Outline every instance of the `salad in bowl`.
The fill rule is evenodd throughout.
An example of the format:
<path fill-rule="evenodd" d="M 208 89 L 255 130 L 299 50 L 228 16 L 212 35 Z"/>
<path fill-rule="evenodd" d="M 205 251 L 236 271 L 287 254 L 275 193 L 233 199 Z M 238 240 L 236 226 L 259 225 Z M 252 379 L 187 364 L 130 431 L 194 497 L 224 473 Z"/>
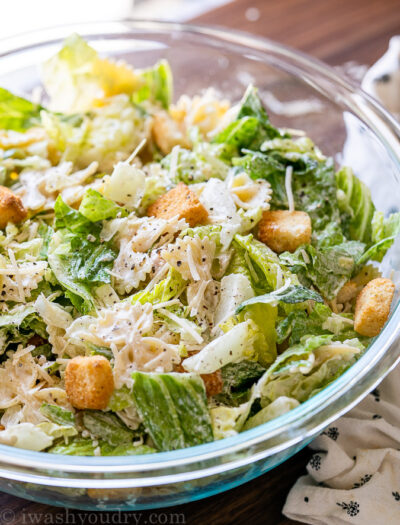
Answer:
<path fill-rule="evenodd" d="M 365 352 L 372 338 L 378 335 L 388 318 L 395 287 L 391 280 L 380 275 L 378 266 L 400 231 L 400 212 L 386 217 L 374 208 L 368 188 L 346 167 L 337 168 L 301 130 L 277 128 L 271 123 L 255 86 L 249 85 L 240 101 L 233 103 L 211 88 L 193 97 L 183 96 L 172 104 L 173 76 L 166 60 L 142 70 L 103 58 L 80 37 L 72 34 L 56 55 L 42 65 L 44 95 L 34 92 L 31 101 L 0 88 L 0 338 L 0 444 L 57 454 L 93 456 L 135 455 L 184 448 L 235 435 L 288 412 L 334 381 Z"/>

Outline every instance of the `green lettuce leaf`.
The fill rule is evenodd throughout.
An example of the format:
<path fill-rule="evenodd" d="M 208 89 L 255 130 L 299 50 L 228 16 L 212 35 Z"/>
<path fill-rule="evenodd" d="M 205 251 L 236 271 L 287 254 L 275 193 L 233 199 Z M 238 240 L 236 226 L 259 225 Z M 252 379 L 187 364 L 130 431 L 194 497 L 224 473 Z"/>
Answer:
<path fill-rule="evenodd" d="M 278 323 L 277 328 L 277 342 L 281 343 L 289 338 L 289 344 L 292 345 L 298 343 L 303 336 L 310 335 L 328 335 L 329 331 L 322 328 L 325 321 L 331 316 L 332 312 L 328 306 L 327 305 L 316 303 L 310 314 L 304 310 L 295 310 L 291 312 Z"/>
<path fill-rule="evenodd" d="M 246 422 L 244 426 L 244 430 L 248 430 L 282 415 L 297 407 L 299 403 L 296 399 L 284 396 L 280 396 L 270 403 L 270 404 L 263 408 L 255 415 L 249 418 Z"/>
<path fill-rule="evenodd" d="M 70 272 L 70 261 L 73 255 L 71 248 L 71 244 L 67 236 L 60 231 L 53 236 L 49 246 L 48 259 L 49 265 L 58 283 L 66 290 L 65 294 L 74 306 L 80 313 L 85 314 L 92 312 L 95 308 L 94 298 L 91 292 L 90 286 L 86 283 L 78 281 Z"/>
<path fill-rule="evenodd" d="M 276 326 L 278 314 L 278 310 L 276 306 L 267 304 L 258 303 L 249 305 L 237 315 L 239 322 L 251 321 L 253 328 L 257 328 L 253 332 L 253 346 L 259 363 L 263 366 L 269 366 L 275 359 L 277 355 L 276 343 L 277 339 Z"/>
<path fill-rule="evenodd" d="M 211 407 L 210 411 L 212 420 L 212 424 L 214 439 L 217 440 L 233 436 L 237 434 L 242 428 L 249 411 L 249 401 L 239 406 L 223 406 L 223 405 Z"/>
<path fill-rule="evenodd" d="M 113 412 L 118 412 L 127 408 L 133 405 L 134 403 L 131 389 L 124 385 L 118 389 L 114 389 L 113 393 L 109 402 L 107 409 Z"/>
<path fill-rule="evenodd" d="M 329 343 L 331 336 L 313 336 L 303 338 L 300 344 L 290 348 L 281 355 L 281 361 L 277 366 L 273 365 L 260 380 L 261 404 L 264 408 L 281 396 L 285 396 L 295 399 L 301 403 L 313 396 L 332 382 L 354 363 L 358 357 L 362 348 L 358 341 L 348 341 L 343 344 L 337 343 L 333 345 Z M 328 345 L 325 351 L 323 345 Z"/>
<path fill-rule="evenodd" d="M 140 103 L 146 100 L 150 100 L 159 102 L 163 108 L 168 109 L 172 99 L 173 93 L 173 78 L 171 69 L 168 62 L 165 60 L 160 60 L 154 67 L 147 69 L 141 71 L 139 75 L 141 86 L 132 96 L 133 101 L 136 103 Z"/>
<path fill-rule="evenodd" d="M 22 132 L 36 125 L 40 124 L 40 112 L 43 108 L 39 105 L 31 102 L 21 97 L 14 95 L 6 89 L 0 87 L 0 129 L 13 130 L 13 131 Z"/>
<path fill-rule="evenodd" d="M 68 255 L 69 267 L 70 275 L 75 279 L 84 283 L 89 284 L 89 286 L 98 285 L 101 283 L 109 284 L 111 281 L 110 273 L 107 271 L 112 268 L 116 253 L 109 243 L 101 243 L 89 240 L 83 240 L 76 236 L 70 239 L 72 253 Z"/>
<path fill-rule="evenodd" d="M 319 249 L 311 245 L 304 246 L 299 248 L 293 253 L 285 252 L 280 255 L 280 261 L 298 275 L 301 282 L 306 285 L 312 283 L 321 293 L 326 299 L 333 299 L 346 282 L 349 280 L 358 267 L 360 259 L 365 249 L 365 245 L 357 241 L 348 241 L 338 245 L 323 247 Z M 304 258 L 304 251 L 307 255 L 307 263 Z"/>
<path fill-rule="evenodd" d="M 144 84 L 144 80 L 127 65 L 100 58 L 96 50 L 91 47 L 83 38 L 76 34 L 72 34 L 64 41 L 63 46 L 57 54 L 45 62 L 42 67 L 42 73 L 43 83 L 50 98 L 51 109 L 67 113 L 85 112 L 92 108 L 94 100 L 123 93 L 132 94 Z"/>
<path fill-rule="evenodd" d="M 259 97 L 257 90 L 254 86 L 249 85 L 239 105 L 239 109 L 236 120 L 232 122 L 214 138 L 213 143 L 224 144 L 225 148 L 222 153 L 223 158 L 229 159 L 234 155 L 240 154 L 241 150 L 247 148 L 254 149 L 258 149 L 264 141 L 276 137 L 281 137 L 280 131 L 272 125 Z"/>
<path fill-rule="evenodd" d="M 400 212 L 394 213 L 390 215 L 385 219 L 382 212 L 375 212 L 372 219 L 372 229 L 371 240 L 373 244 L 368 248 L 358 262 L 360 266 L 371 260 L 381 262 L 386 253 L 392 245 L 397 237 L 400 233 Z"/>
<path fill-rule="evenodd" d="M 59 195 L 56 200 L 54 207 L 55 217 L 55 225 L 56 229 L 66 229 L 74 234 L 98 236 L 101 230 L 101 224 L 94 224 L 80 212 L 72 208 L 65 203 L 60 195 Z"/>
<path fill-rule="evenodd" d="M 186 282 L 178 271 L 171 267 L 166 278 L 153 287 L 151 290 L 147 291 L 144 290 L 133 295 L 130 300 L 133 304 L 137 302 L 144 304 L 148 302 L 153 304 L 167 302 L 180 294 L 186 286 Z"/>
<path fill-rule="evenodd" d="M 253 289 L 256 286 L 253 279 L 253 276 L 249 269 L 245 256 L 246 250 L 241 247 L 235 240 L 232 244 L 233 254 L 230 260 L 228 267 L 226 271 L 226 275 L 233 274 L 241 274 L 245 276 L 252 285 Z M 257 284 L 259 281 L 258 275 L 255 274 Z"/>
<path fill-rule="evenodd" d="M 308 335 L 301 338 L 299 343 L 290 347 L 281 354 L 278 357 L 268 370 L 269 375 L 272 376 L 280 375 L 286 373 L 291 373 L 295 370 L 299 370 L 303 369 L 305 374 L 312 367 L 314 363 L 310 360 L 310 356 L 314 350 L 331 342 L 333 338 L 333 335 L 322 335 L 318 336 Z"/>
<path fill-rule="evenodd" d="M 236 309 L 236 313 L 240 313 L 245 308 L 250 305 L 259 303 L 276 305 L 277 303 L 282 302 L 288 304 L 294 304 L 301 303 L 308 300 L 312 300 L 320 303 L 324 302 L 322 297 L 314 291 L 300 285 L 290 285 L 290 286 L 259 296 L 254 297 L 245 301 Z"/>
<path fill-rule="evenodd" d="M 121 444 L 132 444 L 135 433 L 126 426 L 118 416 L 109 412 L 105 412 L 93 410 L 91 411 L 84 411 L 82 414 L 82 418 L 83 426 L 89 431 L 91 435 L 98 439 L 106 442 L 111 446 L 115 447 Z"/>
<path fill-rule="evenodd" d="M 261 100 L 255 87 L 251 85 L 249 85 L 240 104 L 240 108 L 237 117 L 238 121 L 246 117 L 256 118 L 259 123 L 259 135 L 256 139 L 257 144 L 269 139 L 282 136 L 278 129 L 271 125 L 269 118 L 262 104 Z"/>
<path fill-rule="evenodd" d="M 36 334 L 46 340 L 48 336 L 45 323 L 36 312 L 34 306 L 16 306 L 10 313 L 6 314 L 0 315 L 0 355 L 3 355 L 7 350 L 10 344 L 20 343 L 27 345 L 29 340 Z"/>
<path fill-rule="evenodd" d="M 74 414 L 70 411 L 56 405 L 43 404 L 40 409 L 41 413 L 48 419 L 52 422 L 59 425 L 66 426 L 75 426 L 75 418 Z"/>
<path fill-rule="evenodd" d="M 252 143 L 259 131 L 260 124 L 258 118 L 249 116 L 246 116 L 231 123 L 221 132 L 215 137 L 214 142 L 224 144 L 224 145 L 233 147 L 234 149 L 225 147 L 222 154 L 223 158 L 230 159 L 236 152 L 236 154 L 243 148 L 248 148 Z"/>
<path fill-rule="evenodd" d="M 189 150 L 178 146 L 170 153 L 161 160 L 161 166 L 168 171 L 170 177 L 173 183 L 183 182 L 189 185 L 195 183 L 204 182 L 212 178 L 225 179 L 229 170 L 229 165 L 222 160 L 225 145 L 211 144 L 207 142 L 198 142 L 193 145 L 193 149 Z"/>
<path fill-rule="evenodd" d="M 113 201 L 106 198 L 96 190 L 89 188 L 84 195 L 79 208 L 79 212 L 87 219 L 92 222 L 94 222 L 121 217 L 125 217 L 130 213 L 124 208 L 119 206 Z"/>
<path fill-rule="evenodd" d="M 265 372 L 265 368 L 256 362 L 247 360 L 240 361 L 242 362 L 228 364 L 221 368 L 221 373 L 223 384 L 222 393 L 216 396 L 216 401 L 232 406 L 237 406 L 247 400 L 250 389 Z"/>
<path fill-rule="evenodd" d="M 255 357 L 254 341 L 258 335 L 258 329 L 253 322 L 251 320 L 235 324 L 229 331 L 214 339 L 204 347 L 196 354 L 184 360 L 182 364 L 185 370 L 200 374 L 207 374 L 212 373 L 229 363 L 241 361 L 241 360 Z"/>
<path fill-rule="evenodd" d="M 136 407 L 145 426 L 157 448 L 162 451 L 179 449 L 212 441 L 213 437 L 210 415 L 208 410 L 204 384 L 200 377 L 194 374 L 182 374 L 178 373 L 162 374 L 134 372 L 132 376 L 134 380 L 133 393 Z"/>
<path fill-rule="evenodd" d="M 55 225 L 59 230 L 50 242 L 48 254 L 49 264 L 57 280 L 67 291 L 67 295 L 75 307 L 82 313 L 89 313 L 94 308 L 94 300 L 92 296 L 93 287 L 111 282 L 111 277 L 108 270 L 112 267 L 116 254 L 110 243 L 100 241 L 101 223 L 88 220 L 82 213 L 71 208 L 63 202 L 60 195 L 55 202 Z"/>
<path fill-rule="evenodd" d="M 99 447 L 101 456 L 125 456 L 147 454 L 156 452 L 155 449 L 145 445 L 123 444 L 113 446 L 106 442 L 102 441 L 96 446 L 93 445 L 93 440 L 87 438 L 77 437 L 69 440 L 67 444 L 64 442 L 59 443 L 48 449 L 47 452 L 55 454 L 81 456 L 95 456 L 96 447 Z"/>
<path fill-rule="evenodd" d="M 368 187 L 355 176 L 351 168 L 344 167 L 336 173 L 337 199 L 340 211 L 344 214 L 345 218 L 342 222 L 345 235 L 350 239 L 363 242 L 367 244 L 371 242 L 371 222 L 375 210 Z"/>
<path fill-rule="evenodd" d="M 287 166 L 292 166 L 293 170 L 292 179 L 292 190 L 296 209 L 307 212 L 311 218 L 314 238 L 318 239 L 321 234 L 325 238 L 325 244 L 333 244 L 331 240 L 326 237 L 326 228 L 330 224 L 331 234 L 339 238 L 339 243 L 342 238 L 342 234 L 340 226 L 340 214 L 337 202 L 334 165 L 332 159 L 317 160 L 314 153 L 304 153 L 276 151 L 270 151 L 266 154 L 261 152 L 244 150 L 245 156 L 232 160 L 235 165 L 242 168 L 254 179 L 266 179 L 270 184 L 272 190 L 271 209 L 288 209 L 287 193 L 285 187 L 285 175 Z"/>
<path fill-rule="evenodd" d="M 293 285 L 298 283 L 297 277 L 285 268 L 281 263 L 278 256 L 267 246 L 263 243 L 255 239 L 251 234 L 244 236 L 237 234 L 234 238 L 233 244 L 236 249 L 237 244 L 246 253 L 251 262 L 252 267 L 250 269 L 245 254 L 244 259 L 248 268 L 248 272 L 251 276 L 251 282 L 253 282 L 256 289 L 262 290 L 266 288 L 272 291 L 276 289 L 278 284 L 278 275 L 283 275 L 283 277 L 291 280 Z"/>

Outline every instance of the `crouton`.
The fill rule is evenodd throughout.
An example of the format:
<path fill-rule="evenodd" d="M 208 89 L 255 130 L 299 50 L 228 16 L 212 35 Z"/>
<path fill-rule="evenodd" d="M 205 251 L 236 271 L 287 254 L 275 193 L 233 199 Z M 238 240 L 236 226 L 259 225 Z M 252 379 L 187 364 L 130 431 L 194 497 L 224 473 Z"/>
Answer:
<path fill-rule="evenodd" d="M 258 238 L 278 254 L 286 251 L 294 252 L 301 244 L 309 244 L 311 240 L 311 220 L 307 213 L 299 211 L 276 210 L 278 211 L 265 211 L 258 226 Z"/>
<path fill-rule="evenodd" d="M 337 303 L 339 303 L 343 304 L 347 302 L 351 301 L 357 296 L 358 288 L 357 284 L 356 283 L 352 281 L 348 281 L 340 290 L 337 295 L 336 299 Z"/>
<path fill-rule="evenodd" d="M 106 408 L 114 389 L 114 383 L 112 370 L 109 362 L 105 357 L 98 355 L 88 357 L 80 356 L 74 358 L 68 363 L 65 373 L 65 386 L 67 395 L 71 405 L 78 409 L 93 409 L 102 410 Z"/>
<path fill-rule="evenodd" d="M 0 186 L 0 229 L 3 229 L 7 226 L 8 222 L 18 223 L 27 217 L 27 212 L 19 196 L 15 195 L 11 190 L 4 186 Z"/>
<path fill-rule="evenodd" d="M 357 297 L 355 310 L 354 323 L 354 329 L 363 336 L 373 337 L 379 334 L 383 327 L 389 315 L 391 302 L 393 298 L 395 286 L 390 279 L 382 278 L 377 278 L 370 281 L 362 290 Z"/>
<path fill-rule="evenodd" d="M 162 153 L 167 154 L 173 149 L 173 147 L 178 145 L 185 148 L 190 148 L 190 143 L 187 137 L 185 127 L 183 122 L 178 122 L 172 118 L 167 112 L 160 112 L 154 116 L 151 130 L 153 139 L 162 152 Z"/>
<path fill-rule="evenodd" d="M 205 385 L 206 391 L 207 396 L 210 397 L 214 396 L 222 392 L 223 383 L 222 376 L 220 370 L 218 370 L 209 374 L 202 374 L 201 377 Z"/>
<path fill-rule="evenodd" d="M 147 210 L 147 215 L 166 219 L 175 217 L 184 218 L 188 223 L 192 227 L 205 221 L 208 215 L 207 211 L 200 202 L 196 194 L 191 190 L 184 183 L 180 182 L 177 186 L 158 198 Z"/>
<path fill-rule="evenodd" d="M 214 372 L 209 374 L 201 374 L 200 376 L 204 383 L 207 397 L 211 397 L 221 393 L 223 386 L 223 382 L 221 373 L 220 369 Z M 174 367 L 174 372 L 184 373 L 188 372 L 183 368 L 181 363 Z M 194 354 L 197 352 L 189 352 L 189 356 Z"/>

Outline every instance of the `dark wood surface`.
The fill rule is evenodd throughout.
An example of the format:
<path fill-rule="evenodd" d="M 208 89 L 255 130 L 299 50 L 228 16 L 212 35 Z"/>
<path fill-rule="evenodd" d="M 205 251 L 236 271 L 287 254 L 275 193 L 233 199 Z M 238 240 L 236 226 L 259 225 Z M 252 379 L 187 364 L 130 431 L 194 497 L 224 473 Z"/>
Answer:
<path fill-rule="evenodd" d="M 372 64 L 385 50 L 391 35 L 400 34 L 400 0 L 238 0 L 197 18 L 196 22 L 226 26 L 262 35 L 300 49 L 333 65 L 340 65 L 350 60 L 363 64 Z M 77 523 L 170 523 L 161 514 L 177 513 L 185 515 L 185 523 L 192 525 L 220 525 L 239 523 L 278 525 L 290 525 L 295 523 L 282 516 L 281 511 L 288 491 L 299 475 L 303 474 L 310 452 L 305 449 L 279 467 L 257 479 L 233 490 L 207 499 L 182 506 L 158 511 L 140 513 L 140 521 L 133 517 L 128 521 L 117 515 L 107 514 L 102 521 L 75 510 L 65 515 L 66 510 L 30 502 L 4 494 L 0 494 L 0 523 L 14 525 L 27 524 Z M 253 22 L 248 18 L 255 18 L 258 12 L 259 18 Z"/>

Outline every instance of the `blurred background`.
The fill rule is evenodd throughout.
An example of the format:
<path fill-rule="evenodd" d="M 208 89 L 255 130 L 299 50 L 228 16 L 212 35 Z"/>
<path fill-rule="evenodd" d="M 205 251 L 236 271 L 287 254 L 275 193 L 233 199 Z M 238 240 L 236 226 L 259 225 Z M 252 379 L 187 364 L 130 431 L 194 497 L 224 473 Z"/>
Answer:
<path fill-rule="evenodd" d="M 109 20 L 124 17 L 134 16 L 138 18 L 153 18 L 183 21 L 187 20 L 228 2 L 229 0 L 103 0 L 71 0 L 64 2 L 49 0 L 15 0 L 7 3 L 6 15 L 0 18 L 0 37 L 58 24 L 98 20 Z M 21 13 L 25 14 L 21 18 Z"/>

